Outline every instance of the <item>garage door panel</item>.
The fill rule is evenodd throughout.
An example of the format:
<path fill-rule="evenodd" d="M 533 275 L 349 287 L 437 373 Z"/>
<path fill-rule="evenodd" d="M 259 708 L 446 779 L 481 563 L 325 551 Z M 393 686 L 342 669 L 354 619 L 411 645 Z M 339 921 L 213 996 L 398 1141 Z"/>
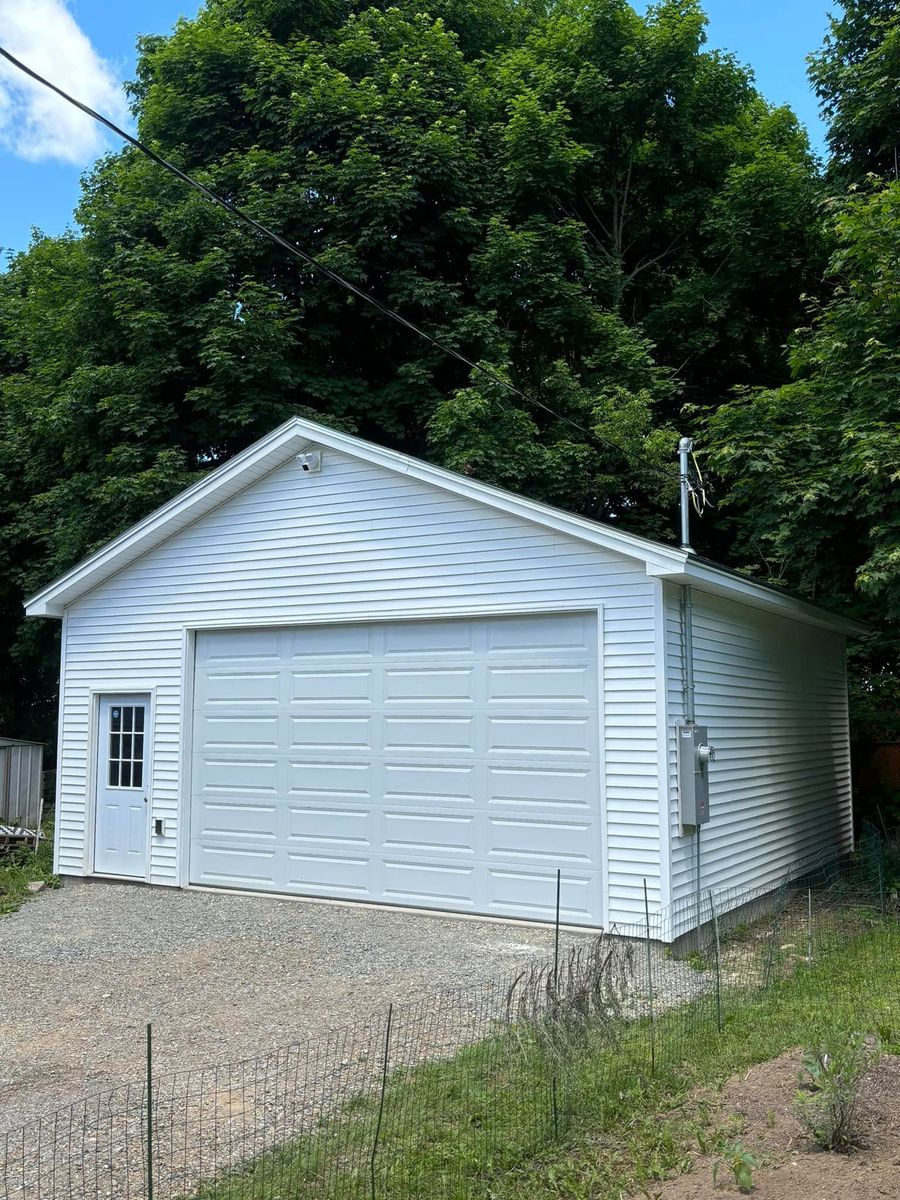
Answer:
<path fill-rule="evenodd" d="M 564 871 L 569 921 L 599 921 L 599 747 L 595 616 L 576 614 L 283 629 L 264 639 L 223 631 L 198 635 L 195 711 L 191 880 L 197 882 L 512 916 L 553 918 L 557 867 Z"/>
<path fill-rule="evenodd" d="M 557 883 L 556 870 L 505 868 L 499 866 L 490 868 L 490 911 L 506 915 L 514 915 L 551 921 L 555 919 Z M 560 890 L 560 909 L 562 922 L 576 924 L 589 924 L 594 920 L 598 902 L 596 880 L 589 874 L 566 871 Z"/>
<path fill-rule="evenodd" d="M 444 856 L 474 858 L 475 819 L 474 814 L 453 814 L 445 812 L 421 812 L 386 809 L 383 815 L 382 844 L 388 851 L 432 858 Z"/>
<path fill-rule="evenodd" d="M 383 746 L 385 753 L 401 753 L 405 751 L 438 752 L 454 751 L 469 756 L 473 753 L 474 722 L 471 717 L 444 717 L 436 715 L 420 716 L 397 716 L 389 715 L 384 717 L 384 737 Z"/>
<path fill-rule="evenodd" d="M 279 695 L 281 675 L 278 671 L 263 672 L 259 671 L 238 672 L 232 669 L 227 671 L 211 671 L 207 674 L 204 699 L 211 705 L 279 704 Z"/>
<path fill-rule="evenodd" d="M 205 631 L 197 647 L 197 660 L 199 664 L 217 665 L 266 660 L 279 663 L 281 659 L 280 633 L 276 630 L 236 630 Z"/>
<path fill-rule="evenodd" d="M 585 665 L 574 665 L 567 667 L 557 665 L 499 666 L 488 666 L 488 702 L 513 703 L 519 701 L 532 704 L 536 699 L 544 704 L 566 703 L 579 708 L 589 708 L 594 698 L 593 672 Z"/>
<path fill-rule="evenodd" d="M 460 765 L 442 764 L 438 766 L 420 762 L 385 762 L 383 773 L 383 797 L 392 803 L 435 804 L 443 805 L 450 801 L 468 805 L 474 805 L 474 789 L 477 772 L 473 765 Z"/>
<path fill-rule="evenodd" d="M 473 681 L 474 667 L 449 668 L 441 665 L 426 667 L 388 667 L 384 673 L 384 703 L 413 701 L 417 704 L 442 704 L 447 703 L 472 705 L 474 701 L 473 694 Z"/>
<path fill-rule="evenodd" d="M 564 617 L 546 619 L 532 616 L 494 618 L 486 622 L 487 636 L 487 650 L 496 652 L 525 651 L 530 655 L 542 651 L 569 652 L 582 652 L 589 651 L 594 641 L 593 632 L 596 625 L 596 617 L 585 614 L 574 614 Z"/>
<path fill-rule="evenodd" d="M 595 770 L 587 767 L 566 769 L 534 765 L 520 766 L 496 764 L 487 768 L 487 803 L 492 808 L 513 806 L 532 809 L 536 806 L 542 810 L 551 808 L 555 811 L 595 808 L 598 784 Z"/>
<path fill-rule="evenodd" d="M 496 753 L 535 756 L 541 755 L 590 758 L 592 754 L 591 722 L 589 717 L 551 717 L 541 716 L 529 717 L 517 716 L 491 716 L 487 718 L 487 751 Z"/>
<path fill-rule="evenodd" d="M 288 636 L 290 657 L 295 658 L 326 656 L 330 658 L 370 658 L 373 654 L 371 643 L 374 631 L 371 627 L 363 625 L 347 625 L 343 626 L 315 626 L 291 630 Z"/>
<path fill-rule="evenodd" d="M 474 866 L 433 861 L 421 861 L 398 857 L 390 857 L 383 860 L 383 888 L 385 898 L 395 903 L 421 905 L 435 907 L 443 903 L 455 909 L 476 910 L 473 883 L 475 872 Z"/>
<path fill-rule="evenodd" d="M 382 627 L 385 657 L 410 656 L 450 656 L 475 652 L 476 626 L 471 622 L 451 621 L 410 622 L 386 625 Z"/>
<path fill-rule="evenodd" d="M 285 855 L 286 867 L 285 880 L 288 889 L 326 896 L 350 896 L 363 899 L 368 898 L 371 893 L 371 864 L 368 856 L 344 855 L 337 853 L 307 853 L 291 850 Z"/>
<path fill-rule="evenodd" d="M 227 886 L 255 888 L 269 890 L 275 887 L 275 870 L 276 851 L 260 848 L 223 846 L 212 843 L 195 847 L 193 861 L 193 869 L 205 882 Z"/>
<path fill-rule="evenodd" d="M 277 715 L 224 715 L 213 712 L 201 718 L 196 728 L 200 748 L 233 750 L 254 749 L 271 751 L 279 749 L 279 719 Z"/>
<path fill-rule="evenodd" d="M 542 860 L 555 868 L 573 864 L 590 869 L 592 862 L 590 851 L 590 823 L 583 821 L 541 820 L 492 815 L 489 819 L 488 828 L 489 833 L 487 851 L 489 858 L 528 861 Z"/>
<path fill-rule="evenodd" d="M 291 716 L 290 725 L 290 749 L 344 750 L 370 753 L 373 749 L 373 718 L 365 716 L 303 716 Z"/>
<path fill-rule="evenodd" d="M 335 846 L 354 846 L 358 848 L 369 848 L 373 842 L 371 809 L 336 805 L 292 804 L 288 811 L 288 826 L 286 840 L 289 846 L 304 844 L 310 847 Z"/>
<path fill-rule="evenodd" d="M 199 809 L 202 823 L 200 831 L 205 839 L 211 842 L 223 841 L 228 842 L 238 841 L 257 842 L 276 841 L 278 837 L 278 807 L 274 804 L 238 802 L 204 799 Z"/>
<path fill-rule="evenodd" d="M 355 702 L 372 703 L 374 680 L 371 670 L 339 670 L 325 671 L 308 669 L 291 671 L 290 701 L 293 705 Z"/>

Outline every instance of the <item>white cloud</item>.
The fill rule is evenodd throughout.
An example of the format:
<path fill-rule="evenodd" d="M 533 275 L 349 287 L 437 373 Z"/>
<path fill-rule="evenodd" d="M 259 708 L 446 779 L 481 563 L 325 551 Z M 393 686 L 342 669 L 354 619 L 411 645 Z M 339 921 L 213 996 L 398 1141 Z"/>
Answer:
<path fill-rule="evenodd" d="M 121 123 L 127 116 L 127 107 L 121 84 L 110 64 L 101 58 L 75 20 L 65 0 L 0 0 L 0 42 L 10 53 L 87 105 Z M 0 59 L 0 145 L 29 161 L 54 160 L 85 166 L 109 145 L 104 128 L 52 92 L 21 73 L 5 60 Z"/>

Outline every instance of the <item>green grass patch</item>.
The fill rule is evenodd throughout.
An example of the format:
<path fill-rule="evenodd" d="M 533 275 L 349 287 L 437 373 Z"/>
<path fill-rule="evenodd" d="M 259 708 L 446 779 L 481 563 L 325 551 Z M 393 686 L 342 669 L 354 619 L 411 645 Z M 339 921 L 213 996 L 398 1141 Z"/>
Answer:
<path fill-rule="evenodd" d="M 36 850 L 25 845 L 0 854 L 0 916 L 17 911 L 32 893 L 28 890 L 28 883 L 42 881 L 51 887 L 59 887 L 59 880 L 53 873 L 53 825 L 45 825 L 42 838 Z"/>
<path fill-rule="evenodd" d="M 900 1052 L 900 925 L 867 917 L 850 932 L 832 931 L 830 941 L 820 940 L 817 960 L 796 963 L 765 992 L 726 993 L 720 1015 L 713 993 L 660 1015 L 652 1028 L 647 1020 L 618 1023 L 613 1041 L 603 1031 L 587 1029 L 571 1039 L 565 1054 L 539 1036 L 507 1031 L 460 1050 L 454 1057 L 391 1073 L 382 1108 L 377 1094 L 354 1097 L 307 1135 L 278 1152 L 262 1156 L 233 1176 L 220 1176 L 197 1194 L 199 1200 L 342 1200 L 370 1195 L 370 1152 L 380 1119 L 380 1139 L 375 1169 L 378 1200 L 586 1200 L 653 1192 L 654 1182 L 686 1169 L 694 1153 L 720 1151 L 740 1130 L 716 1127 L 695 1095 L 698 1087 L 720 1084 L 736 1072 L 818 1038 L 830 1029 L 877 1032 L 887 1052 Z"/>

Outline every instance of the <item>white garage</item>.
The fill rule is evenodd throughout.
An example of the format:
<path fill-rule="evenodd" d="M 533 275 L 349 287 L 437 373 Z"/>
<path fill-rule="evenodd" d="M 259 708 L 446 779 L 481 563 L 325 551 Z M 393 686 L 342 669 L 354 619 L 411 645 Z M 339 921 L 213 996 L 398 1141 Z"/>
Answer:
<path fill-rule="evenodd" d="M 62 621 L 56 863 L 60 874 L 136 880 L 160 886 L 228 888 L 537 920 L 552 918 L 559 870 L 563 920 L 592 927 L 641 920 L 646 897 L 655 912 L 703 889 L 773 885 L 791 864 L 822 849 L 852 845 L 844 638 L 859 626 L 692 555 L 485 485 L 302 419 L 293 419 L 256 443 L 31 598 L 27 612 Z M 685 724 L 719 751 L 702 776 L 709 791 L 709 814 L 691 814 L 676 752 Z"/>

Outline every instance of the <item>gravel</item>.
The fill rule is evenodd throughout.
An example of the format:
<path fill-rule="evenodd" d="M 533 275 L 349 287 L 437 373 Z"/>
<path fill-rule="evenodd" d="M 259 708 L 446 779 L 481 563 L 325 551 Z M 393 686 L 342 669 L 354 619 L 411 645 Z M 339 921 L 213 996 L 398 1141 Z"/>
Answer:
<path fill-rule="evenodd" d="M 69 883 L 60 891 L 43 891 L 16 913 L 0 920 L 0 1132 L 20 1126 L 41 1114 L 143 1074 L 145 1022 L 153 1021 L 158 1073 L 255 1056 L 385 1011 L 387 1004 L 498 976 L 553 951 L 553 930 L 546 927 L 460 919 L 390 910 L 90 881 Z"/>
<path fill-rule="evenodd" d="M 200 1182 L 310 1129 L 351 1097 L 374 1092 L 380 1083 L 388 1004 L 392 1003 L 391 1069 L 447 1055 L 492 1033 L 507 1018 L 507 982 L 528 965 L 548 963 L 554 944 L 553 928 L 260 896 L 172 890 L 92 881 L 70 883 L 60 892 L 45 891 L 0 923 L 0 1195 L 6 1200 L 131 1200 L 144 1195 L 145 1027 L 152 1020 L 154 1031 L 156 1195 L 162 1200 L 193 1193 Z M 714 980 L 667 955 L 659 945 L 616 943 L 623 962 L 626 1015 L 647 1015 L 651 992 L 657 1011 L 707 991 Z M 563 931 L 560 950 L 564 971 L 569 948 L 590 938 L 590 932 Z"/>

